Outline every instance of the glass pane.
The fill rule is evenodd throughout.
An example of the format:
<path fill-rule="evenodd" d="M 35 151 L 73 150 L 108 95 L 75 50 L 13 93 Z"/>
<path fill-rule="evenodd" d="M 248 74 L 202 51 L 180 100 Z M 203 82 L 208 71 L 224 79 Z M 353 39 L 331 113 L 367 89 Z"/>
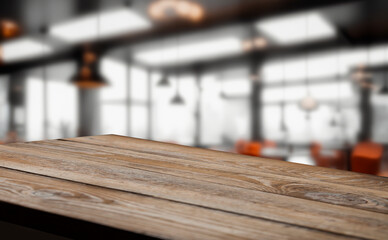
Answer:
<path fill-rule="evenodd" d="M 61 81 L 52 80 L 47 83 L 48 126 L 48 138 L 64 138 L 73 137 L 77 136 L 78 120 L 78 99 L 77 88 L 70 83 Z"/>
<path fill-rule="evenodd" d="M 130 96 L 131 100 L 140 101 L 146 102 L 148 98 L 148 73 L 143 69 L 139 67 L 130 67 Z"/>
<path fill-rule="evenodd" d="M 221 85 L 217 78 L 217 75 L 213 74 L 210 74 L 203 76 L 201 82 L 203 91 L 202 92 L 201 117 L 201 144 L 208 145 L 220 145 L 223 141 L 222 137 L 223 133 L 223 125 L 222 125 L 224 114 L 224 106 L 222 100 L 220 96 Z"/>
<path fill-rule="evenodd" d="M 101 89 L 101 97 L 102 101 L 117 100 L 125 100 L 127 96 L 127 69 L 124 63 L 117 60 L 108 58 L 104 58 L 101 63 L 102 72 L 107 79 L 109 85 Z"/>
<path fill-rule="evenodd" d="M 373 141 L 387 144 L 388 142 L 388 126 L 387 122 L 388 116 L 388 96 L 386 95 L 375 95 L 372 97 L 373 115 L 373 123 L 372 127 L 373 135 Z"/>
<path fill-rule="evenodd" d="M 179 79 L 180 83 L 179 88 L 179 92 L 184 100 L 184 105 L 175 105 L 171 104 L 171 99 L 176 95 L 176 77 L 169 77 L 170 87 L 158 87 L 157 84 L 161 77 L 156 75 L 152 78 L 154 83 L 153 94 L 153 137 L 155 140 L 172 142 L 193 146 L 196 128 L 194 114 L 197 104 L 197 94 L 198 96 L 197 86 L 194 78 L 192 75 L 180 76 Z"/>
<path fill-rule="evenodd" d="M 281 109 L 279 105 L 275 105 L 273 106 L 264 106 L 262 109 L 262 123 L 263 135 L 266 140 L 281 141 L 282 141 L 284 136 L 283 137 L 282 133 L 280 129 L 281 117 Z"/>
<path fill-rule="evenodd" d="M 101 134 L 110 134 L 127 135 L 127 109 L 125 104 L 102 104 L 101 109 Z"/>
<path fill-rule="evenodd" d="M 131 137 L 142 138 L 147 138 L 148 136 L 148 120 L 149 122 L 147 107 L 145 106 L 137 106 L 135 105 L 130 107 L 130 125 L 131 131 L 130 133 Z"/>
<path fill-rule="evenodd" d="M 251 135 L 250 124 L 250 107 L 249 98 L 245 98 L 247 99 L 226 100 L 223 101 L 224 108 L 223 125 L 223 138 L 229 142 L 235 142 L 240 139 L 250 139 Z"/>
<path fill-rule="evenodd" d="M 44 87 L 42 79 L 32 77 L 27 79 L 26 86 L 26 141 L 31 141 L 40 140 L 44 139 L 44 130 L 43 132 L 44 126 Z"/>
<path fill-rule="evenodd" d="M 335 101 L 339 99 L 344 100 L 350 100 L 351 98 L 355 98 L 355 93 L 351 84 L 347 79 L 340 80 L 340 83 L 336 83 L 334 79 L 332 83 L 310 84 L 310 92 L 311 96 L 318 100 L 325 101 Z M 300 101 L 307 93 L 307 87 L 304 85 L 297 85 L 299 86 L 277 87 L 268 87 L 263 89 L 262 97 L 263 103 L 273 103 L 285 101 Z"/>
<path fill-rule="evenodd" d="M 2 76 L 0 76 L 0 142 L 4 139 L 5 139 L 8 129 L 8 120 L 9 116 L 8 111 L 9 111 L 8 100 L 8 77 Z"/>

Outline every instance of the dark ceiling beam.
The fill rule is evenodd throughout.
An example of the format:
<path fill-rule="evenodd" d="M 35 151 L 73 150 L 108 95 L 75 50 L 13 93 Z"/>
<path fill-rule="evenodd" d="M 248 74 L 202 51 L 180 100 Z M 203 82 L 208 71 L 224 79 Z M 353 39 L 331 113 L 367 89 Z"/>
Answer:
<path fill-rule="evenodd" d="M 79 58 L 80 50 L 79 48 L 74 48 L 67 50 L 58 52 L 53 55 L 41 58 L 37 60 L 36 59 L 32 59 L 16 63 L 4 65 L 5 66 L 0 67 L 0 75 L 6 74 L 10 74 L 21 71 L 31 69 L 35 67 L 38 67 L 51 64 L 54 64 L 58 62 L 70 60 L 74 60 Z"/>
<path fill-rule="evenodd" d="M 0 19 L 5 19 L 10 20 L 17 21 L 20 19 L 21 19 L 22 12 L 21 10 L 21 6 L 23 2 L 20 0 L 13 0 L 11 1 L 6 1 L 6 7 L 0 7 Z"/>
<path fill-rule="evenodd" d="M 379 72 L 388 72 L 388 64 L 382 64 L 380 65 L 379 65 L 367 67 L 363 70 L 366 72 L 376 73 Z"/>
<path fill-rule="evenodd" d="M 160 38 L 172 36 L 178 34 L 182 34 L 214 29 L 219 27 L 233 24 L 250 23 L 261 18 L 299 11 L 303 11 L 345 3 L 354 2 L 360 2 L 353 0 L 288 0 L 280 1 L 268 0 L 264 1 L 250 0 L 244 2 L 237 7 L 235 6 L 223 9 L 215 13 L 211 13 L 204 21 L 199 24 L 195 24 L 188 22 L 181 21 L 163 25 L 157 25 L 154 29 L 137 34 L 127 34 L 110 39 L 102 40 L 93 43 L 102 53 L 121 46 L 126 46 L 137 43 L 151 41 Z M 49 57 L 15 63 L 6 64 L 0 67 L 0 74 L 4 74 L 27 68 L 31 68 L 45 64 L 66 60 L 73 59 L 74 56 L 78 56 L 80 50 L 84 44 L 80 44 L 63 51 L 54 53 Z M 86 5 L 79 5 L 79 12 L 89 11 Z M 92 3 L 90 9 L 95 7 Z M 98 1 L 86 0 L 93 2 Z"/>
<path fill-rule="evenodd" d="M 76 14 L 78 15 L 87 14 L 95 12 L 99 9 L 99 2 L 102 0 L 77 0 L 75 1 L 76 5 L 75 7 L 76 9 Z"/>
<path fill-rule="evenodd" d="M 314 52 L 324 52 L 330 50 L 334 50 L 345 47 L 349 47 L 348 43 L 347 43 L 340 39 L 332 39 L 330 40 L 325 40 L 313 42 L 291 46 L 281 46 L 273 47 L 269 46 L 268 48 L 261 50 L 257 50 L 237 55 L 217 59 L 205 60 L 194 62 L 188 64 L 180 65 L 178 70 L 176 66 L 156 67 L 153 69 L 156 70 L 163 71 L 168 74 L 173 74 L 178 71 L 179 72 L 183 72 L 190 71 L 195 68 L 199 66 L 205 69 L 214 69 L 221 68 L 227 65 L 242 63 L 246 62 L 245 63 L 249 64 L 253 61 L 261 61 L 262 59 L 275 58 L 285 58 L 295 56 L 299 54 L 304 54 Z"/>

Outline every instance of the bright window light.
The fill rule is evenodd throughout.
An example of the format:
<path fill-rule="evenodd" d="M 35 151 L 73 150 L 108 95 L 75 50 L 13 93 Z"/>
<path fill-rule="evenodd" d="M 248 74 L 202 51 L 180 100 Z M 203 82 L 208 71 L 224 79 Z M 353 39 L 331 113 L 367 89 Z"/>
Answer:
<path fill-rule="evenodd" d="M 44 111 L 43 107 L 44 105 L 44 84 L 42 79 L 32 77 L 27 79 L 26 84 L 26 140 L 31 141 L 42 140 L 44 137 L 43 133 Z"/>
<path fill-rule="evenodd" d="M 2 60 L 5 62 L 11 62 L 28 59 L 47 54 L 53 51 L 50 46 L 43 43 L 38 40 L 30 38 L 21 38 L 19 39 L 5 42 L 0 48 L 2 49 Z"/>
<path fill-rule="evenodd" d="M 222 83 L 222 90 L 225 95 L 230 97 L 235 96 L 247 96 L 249 95 L 251 91 L 251 87 L 250 83 L 252 83 L 247 79 L 236 79 L 232 80 L 223 80 Z"/>
<path fill-rule="evenodd" d="M 204 41 L 186 44 L 182 44 L 178 46 L 172 46 L 164 48 L 151 49 L 149 50 L 139 51 L 134 55 L 134 59 L 140 62 L 151 65 L 168 65 L 175 64 L 179 63 L 180 64 L 198 60 L 211 59 L 229 55 L 237 54 L 242 51 L 241 44 L 241 39 L 234 37 L 225 37 Z"/>
<path fill-rule="evenodd" d="M 105 37 L 130 32 L 134 32 L 144 30 L 152 27 L 149 21 L 135 12 L 129 9 L 113 9 L 115 10 L 104 11 L 99 14 L 95 13 L 66 22 L 57 24 L 52 26 L 49 31 L 50 35 L 72 43 L 95 39 L 98 37 Z M 100 26 L 99 32 L 98 30 L 98 26 Z"/>
<path fill-rule="evenodd" d="M 341 80 L 341 83 L 324 83 L 314 84 L 310 86 L 310 92 L 311 96 L 317 100 L 330 101 L 336 100 L 339 98 L 345 100 L 354 97 L 354 92 L 350 82 L 346 80 Z M 283 88 L 279 87 L 264 88 L 262 98 L 265 103 L 272 103 L 284 101 L 298 101 L 302 99 L 307 94 L 306 86 L 291 86 Z"/>
<path fill-rule="evenodd" d="M 119 100 L 123 101 L 126 99 L 127 89 L 127 67 L 124 62 L 119 61 L 115 59 L 109 58 L 103 58 L 101 62 L 101 71 L 103 75 L 108 79 L 109 85 L 101 89 L 101 99 L 104 101 Z"/>
<path fill-rule="evenodd" d="M 273 18 L 267 20 L 261 21 L 256 24 L 257 29 L 270 37 L 275 41 L 280 44 L 285 45 L 311 41 L 320 40 L 328 38 L 335 36 L 335 30 L 319 13 L 315 12 L 309 12 L 311 13 L 296 14 L 284 16 L 283 17 Z"/>

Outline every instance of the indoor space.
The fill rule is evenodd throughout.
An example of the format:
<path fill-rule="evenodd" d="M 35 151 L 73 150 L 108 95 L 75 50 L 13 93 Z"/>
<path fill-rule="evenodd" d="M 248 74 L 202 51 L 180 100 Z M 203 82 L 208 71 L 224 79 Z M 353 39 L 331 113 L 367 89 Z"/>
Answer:
<path fill-rule="evenodd" d="M 388 33 L 385 13 L 387 1 L 316 1 L 298 5 L 289 1 L 196 1 L 193 13 L 185 12 L 185 5 L 169 6 L 167 1 L 126 1 L 122 0 L 76 1 L 19 1 L 8 2 L 1 8 L 2 26 L 0 81 L 0 138 L 2 142 L 33 141 L 91 135 L 115 134 L 250 155 L 299 163 L 383 175 L 387 176 L 388 156 L 384 147 L 388 142 L 388 72 Z M 86 72 L 98 78 L 95 82 L 78 84 L 76 79 Z"/>
<path fill-rule="evenodd" d="M 180 157 L 185 161 L 198 160 L 198 174 L 213 184 L 220 184 L 227 171 L 236 171 L 233 180 L 227 182 L 235 187 L 246 177 L 255 175 L 246 188 L 259 181 L 264 192 L 274 194 L 289 194 L 293 198 L 308 198 L 323 204 L 356 205 L 357 210 L 377 212 L 388 229 L 386 191 L 388 182 L 388 99 L 388 1 L 383 0 L 96 0 L 14 0 L 0 2 L 0 171 L 17 170 L 20 175 L 25 171 L 56 179 L 63 178 L 71 184 L 82 179 L 76 173 L 82 166 L 74 167 L 94 155 L 100 162 L 119 161 L 114 177 L 123 174 L 129 167 L 123 158 L 134 164 L 132 171 L 165 158 L 169 160 L 146 171 L 166 171 L 141 194 L 162 197 L 169 191 L 176 202 L 186 199 L 167 187 L 173 183 L 184 187 L 193 172 L 186 169 L 190 164 L 174 162 Z M 342 198 L 345 187 L 328 196 L 311 186 L 308 193 L 297 194 L 299 181 L 311 181 L 315 183 L 330 182 L 324 189 L 331 189 L 337 182 L 355 188 L 366 187 L 364 196 L 355 189 Z M 117 185 L 107 176 L 103 182 L 116 190 L 134 192 L 141 188 L 130 188 L 141 177 L 129 171 L 126 176 L 134 178 L 118 180 Z M 328 225 L 306 221 L 307 227 L 347 235 L 346 224 L 335 226 L 336 220 L 327 219 Z M 175 234 L 157 235 L 155 229 L 137 228 L 132 232 L 169 239 L 191 239 L 192 235 Z M 272 171 L 285 172 L 280 178 L 291 185 L 279 187 L 283 182 L 272 185 L 260 179 L 271 178 Z M 370 228 L 375 235 L 360 230 L 351 237 L 384 239 L 383 232 Z M 98 185 L 98 175 L 110 167 L 100 167 L 93 172 L 85 170 L 82 174 L 93 176 L 87 184 Z M 254 216 L 283 222 L 282 218 L 265 213 L 265 207 Z M 179 164 L 179 176 L 186 180 L 166 180 L 168 176 L 178 176 L 165 169 L 177 169 Z M 226 212 L 233 212 L 222 198 L 217 205 L 205 205 L 207 209 L 222 205 Z M 62 159 L 55 165 L 65 170 L 54 174 L 49 168 L 55 159 Z M 294 166 L 307 174 L 316 171 L 318 175 L 299 175 L 285 166 Z M 212 173 L 200 168 L 203 161 L 219 170 Z M 80 163 L 65 165 L 68 158 L 75 158 L 80 153 Z M 285 222 L 299 226 L 306 222 L 286 218 Z M 239 214 L 255 214 L 254 210 L 239 210 Z M 112 148 L 117 148 L 118 157 L 109 155 Z M 326 237 L 306 234 L 316 239 L 331 239 Z M 281 189 L 268 191 L 267 184 Z M 27 160 L 37 167 L 27 169 Z M 113 223 L 107 226 L 129 230 Z M 193 192 L 202 188 L 192 183 Z M 190 204 L 202 205 L 188 197 Z M 158 188 L 159 180 L 167 182 Z M 96 222 L 86 216 L 82 220 Z M 22 157 L 32 153 L 34 158 Z M 13 154 L 21 154 L 17 161 Z M 199 239 L 210 239 L 199 234 Z M 146 180 L 157 179 L 147 175 Z M 247 172 L 237 172 L 245 167 Z"/>

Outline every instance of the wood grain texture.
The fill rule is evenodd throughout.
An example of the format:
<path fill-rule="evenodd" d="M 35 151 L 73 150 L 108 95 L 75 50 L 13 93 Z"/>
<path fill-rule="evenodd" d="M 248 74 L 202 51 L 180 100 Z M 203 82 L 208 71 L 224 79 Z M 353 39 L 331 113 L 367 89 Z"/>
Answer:
<path fill-rule="evenodd" d="M 38 143 L 22 144 L 23 149 L 30 149 L 37 150 L 41 153 L 63 155 L 77 157 L 79 153 L 86 154 L 97 151 L 106 155 L 103 157 L 92 155 L 94 161 L 105 162 L 104 157 L 111 156 L 115 158 L 115 163 L 124 162 L 128 167 L 150 171 L 195 179 L 232 186 L 302 198 L 308 199 L 367 210 L 385 213 L 388 213 L 388 193 L 376 190 L 346 186 L 330 183 L 324 183 L 303 178 L 298 178 L 273 174 L 249 169 L 241 170 L 243 169 L 208 162 L 189 160 L 178 158 L 148 154 L 143 152 L 140 153 L 132 150 L 123 149 L 79 143 L 75 146 L 73 142 L 65 141 L 47 141 Z"/>
<path fill-rule="evenodd" d="M 23 205 L 47 211 L 53 211 L 55 204 L 62 204 L 68 208 L 58 210 L 60 214 L 100 223 L 96 214 L 113 214 L 106 225 L 165 238 L 202 239 L 209 234 L 206 238 L 277 239 L 285 238 L 292 239 L 312 238 L 323 239 L 352 237 L 356 238 L 385 239 L 388 234 L 388 182 L 385 178 L 307 166 L 176 145 L 111 135 L 35 142 L 0 146 L 0 184 L 0 200 L 14 202 L 24 198 Z M 85 193 L 98 199 L 109 199 L 114 202 L 125 199 L 125 204 L 95 204 L 94 211 L 90 211 L 89 205 L 81 202 L 82 210 L 71 212 L 71 208 L 77 208 L 78 200 L 63 198 L 60 203 L 51 200 L 45 207 L 36 203 L 44 200 L 30 196 L 30 192 L 18 191 L 17 189 L 39 189 L 46 184 L 56 191 L 55 196 L 70 192 L 74 195 Z M 118 223 L 126 215 L 159 226 L 148 229 L 131 222 Z M 144 197 L 144 212 L 140 213 L 127 208 L 136 197 Z M 148 207 L 152 208 L 149 213 L 161 218 L 156 222 L 144 217 Z M 177 218 L 184 225 L 171 227 L 171 220 Z M 205 228 L 200 226 L 200 221 L 208 221 L 209 227 Z M 289 234 L 282 231 L 286 229 L 293 232 Z M 193 215 L 192 211 L 202 214 Z M 156 212 L 160 209 L 160 217 Z M 174 230 L 178 235 L 171 234 Z"/>
<path fill-rule="evenodd" d="M 228 164 L 246 169 L 252 169 L 265 172 L 302 178 L 307 178 L 310 180 L 314 180 L 359 187 L 371 189 L 388 191 L 388 179 L 376 176 L 325 168 L 278 161 L 269 161 L 266 159 L 240 155 L 236 156 L 235 154 L 210 150 L 194 148 L 190 147 L 141 139 L 130 138 L 114 135 L 105 135 L 103 136 L 92 136 L 90 137 L 67 139 L 78 142 L 85 142 L 91 144 L 96 144 L 100 146 L 113 146 L 116 148 L 132 149 L 148 153 L 154 153 L 159 155 L 172 156 L 182 159 L 192 159 L 196 161 L 210 161 L 223 164 Z"/>

